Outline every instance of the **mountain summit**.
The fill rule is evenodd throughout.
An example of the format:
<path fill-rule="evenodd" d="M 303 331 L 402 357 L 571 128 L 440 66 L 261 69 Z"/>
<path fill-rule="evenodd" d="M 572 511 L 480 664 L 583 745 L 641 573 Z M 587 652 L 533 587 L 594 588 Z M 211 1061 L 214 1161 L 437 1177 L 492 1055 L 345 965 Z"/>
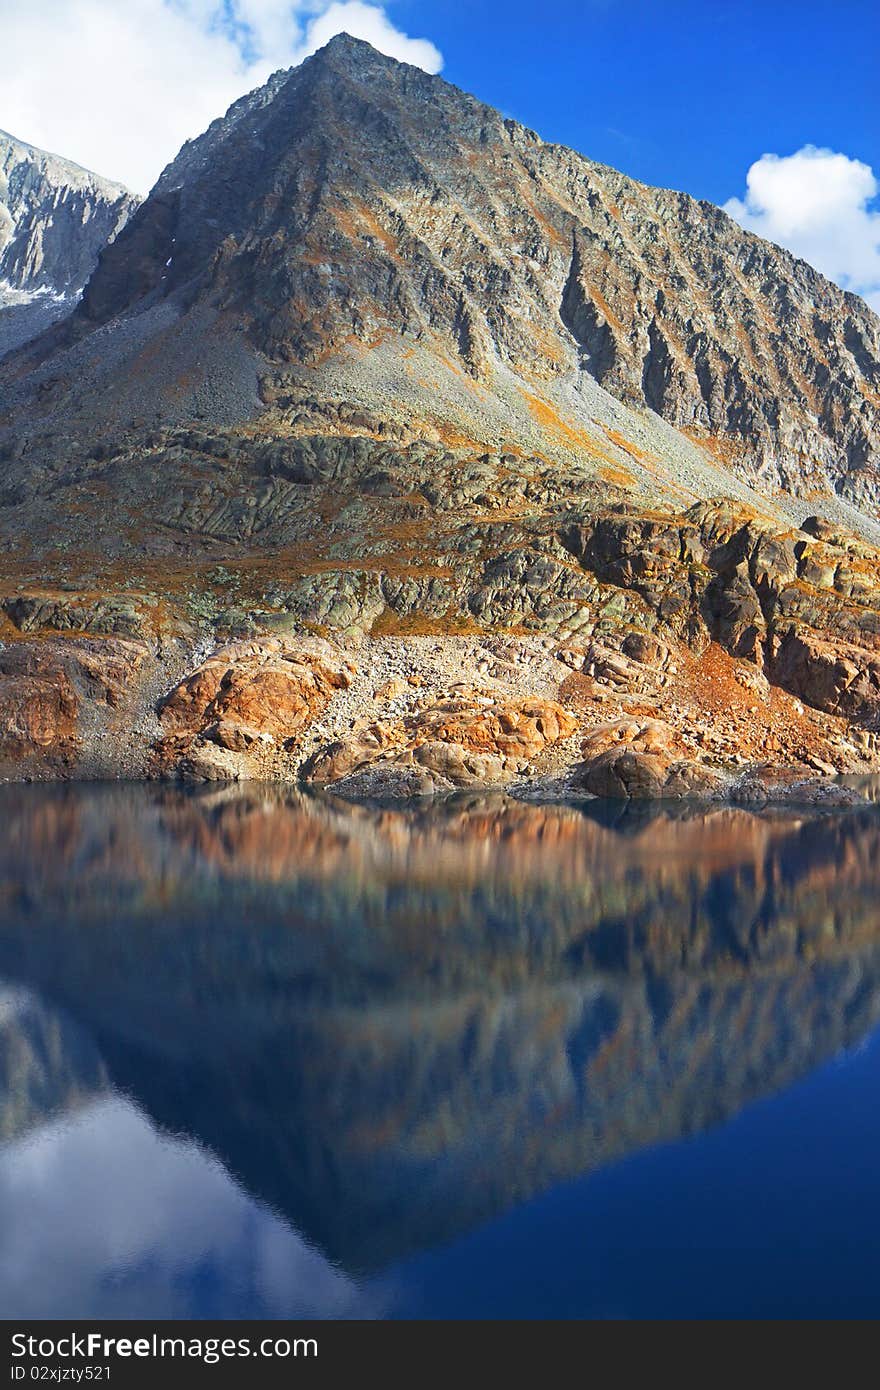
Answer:
<path fill-rule="evenodd" d="M 704 202 L 641 184 L 540 137 L 443 81 L 342 35 L 295 70 L 278 73 L 183 149 L 99 260 L 74 313 L 0 364 L 0 544 L 8 554 L 0 676 L 10 712 L 0 741 L 18 768 L 209 777 L 299 777 L 354 792 L 538 784 L 610 795 L 775 795 L 767 764 L 786 782 L 876 766 L 880 752 L 880 486 L 880 321 L 864 303 Z"/>
<path fill-rule="evenodd" d="M 716 207 L 681 194 L 651 189 L 539 137 L 438 78 L 384 56 L 343 34 L 295 70 L 278 74 L 182 150 L 117 242 L 106 250 L 82 300 L 78 331 L 169 302 L 183 315 L 218 316 L 271 366 L 263 395 L 331 390 L 366 405 L 379 393 L 416 434 L 438 422 L 485 443 L 515 431 L 518 418 L 541 424 L 527 398 L 535 394 L 565 418 L 554 434 L 589 422 L 578 392 L 586 377 L 626 404 L 647 408 L 710 447 L 749 481 L 792 492 L 830 491 L 861 505 L 877 505 L 880 450 L 880 321 L 861 300 L 836 288 L 804 263 L 746 232 Z M 436 421 L 421 388 L 412 388 L 413 375 L 430 381 Z"/>

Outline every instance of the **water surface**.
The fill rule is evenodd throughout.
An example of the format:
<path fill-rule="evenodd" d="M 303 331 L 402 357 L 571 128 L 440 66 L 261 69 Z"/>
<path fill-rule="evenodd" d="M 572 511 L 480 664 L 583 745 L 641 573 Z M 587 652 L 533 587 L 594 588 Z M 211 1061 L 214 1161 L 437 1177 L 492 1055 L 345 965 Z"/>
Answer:
<path fill-rule="evenodd" d="M 107 786 L 0 788 L 0 1313 L 7 1317 L 555 1317 L 880 1314 L 880 1109 L 880 808 L 847 811 L 529 807 L 503 799 L 465 798 L 409 811 L 352 807 L 269 788 L 207 790 Z"/>

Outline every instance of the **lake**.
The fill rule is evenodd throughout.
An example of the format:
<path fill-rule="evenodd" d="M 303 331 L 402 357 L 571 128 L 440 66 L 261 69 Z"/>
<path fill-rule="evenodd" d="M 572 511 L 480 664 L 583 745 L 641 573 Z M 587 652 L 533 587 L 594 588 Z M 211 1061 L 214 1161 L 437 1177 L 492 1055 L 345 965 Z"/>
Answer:
<path fill-rule="evenodd" d="M 502 797 L 466 797 L 401 809 L 353 806 L 276 787 L 111 786 L 0 787 L 0 1313 L 7 1318 L 878 1316 L 880 1233 L 880 809 L 698 809 L 677 805 L 528 806 Z"/>

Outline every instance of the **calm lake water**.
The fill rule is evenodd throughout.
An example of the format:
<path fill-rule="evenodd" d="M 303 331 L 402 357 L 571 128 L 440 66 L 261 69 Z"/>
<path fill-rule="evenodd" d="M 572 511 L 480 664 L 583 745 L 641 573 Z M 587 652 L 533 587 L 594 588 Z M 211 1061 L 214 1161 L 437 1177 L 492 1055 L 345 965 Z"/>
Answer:
<path fill-rule="evenodd" d="M 880 809 L 835 812 L 533 807 L 477 797 L 409 811 L 355 808 L 268 788 L 205 790 L 106 786 L 0 788 L 0 1315 L 8 1317 L 381 1317 L 878 1316 L 880 1307 Z"/>

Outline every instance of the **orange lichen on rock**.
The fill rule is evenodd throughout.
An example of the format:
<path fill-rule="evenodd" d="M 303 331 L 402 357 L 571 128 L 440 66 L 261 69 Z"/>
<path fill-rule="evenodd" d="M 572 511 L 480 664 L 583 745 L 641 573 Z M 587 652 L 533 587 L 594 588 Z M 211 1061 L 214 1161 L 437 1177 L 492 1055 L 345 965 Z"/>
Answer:
<path fill-rule="evenodd" d="M 620 333 L 625 331 L 623 323 L 613 311 L 604 295 L 594 283 L 590 283 L 588 289 L 590 296 L 608 323 Z"/>
<path fill-rule="evenodd" d="M 636 460 L 642 461 L 649 457 L 647 452 L 635 444 L 614 428 L 606 425 L 603 429 L 608 439 L 619 448 Z"/>
<path fill-rule="evenodd" d="M 544 431 L 558 441 L 579 452 L 586 452 L 593 456 L 600 456 L 600 451 L 596 440 L 584 428 L 560 414 L 557 408 L 548 401 L 520 387 L 533 418 Z"/>

